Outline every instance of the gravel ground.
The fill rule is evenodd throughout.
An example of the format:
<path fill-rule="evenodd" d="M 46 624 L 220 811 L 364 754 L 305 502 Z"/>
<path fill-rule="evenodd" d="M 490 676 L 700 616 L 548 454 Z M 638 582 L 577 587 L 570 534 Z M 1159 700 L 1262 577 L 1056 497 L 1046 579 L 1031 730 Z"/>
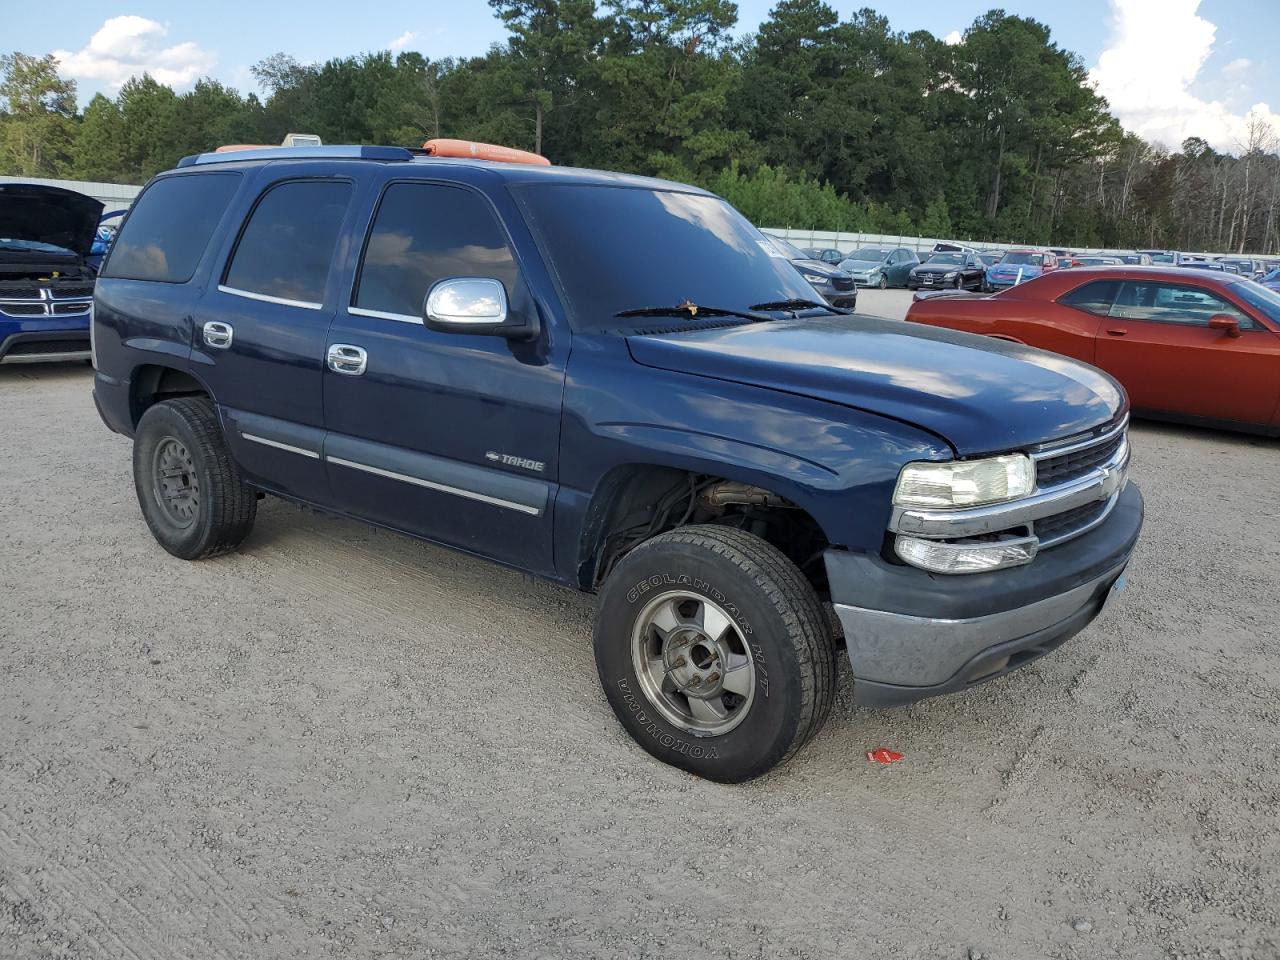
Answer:
<path fill-rule="evenodd" d="M 0 955 L 28 958 L 551 957 L 1202 958 L 1280 957 L 1280 676 L 1276 637 L 1280 606 L 1280 497 L 1277 443 L 1167 426 L 1137 425 L 1135 473 L 1148 498 L 1148 525 L 1121 602 L 1062 650 L 1011 676 L 959 695 L 899 710 L 853 709 L 846 664 L 837 707 L 824 731 L 789 765 L 748 786 L 716 786 L 655 763 L 622 733 L 599 690 L 589 645 L 590 599 L 427 545 L 267 500 L 243 552 L 197 565 L 170 558 L 149 537 L 133 497 L 129 442 L 103 429 L 89 400 L 90 371 L 80 367 L 0 368 L 0 450 Z M 868 764 L 864 752 L 883 745 L 906 753 L 902 764 Z"/>

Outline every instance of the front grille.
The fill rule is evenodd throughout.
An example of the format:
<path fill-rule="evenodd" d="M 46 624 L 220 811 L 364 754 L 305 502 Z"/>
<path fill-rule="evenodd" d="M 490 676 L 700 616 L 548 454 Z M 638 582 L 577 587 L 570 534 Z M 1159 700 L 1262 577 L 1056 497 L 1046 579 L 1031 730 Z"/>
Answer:
<path fill-rule="evenodd" d="M 81 339 L 31 340 L 23 340 L 13 345 L 5 355 L 10 357 L 49 354 L 88 352 L 91 348 L 88 338 Z"/>
<path fill-rule="evenodd" d="M 1070 451 L 1057 456 L 1048 455 L 1037 462 L 1037 484 L 1043 489 L 1066 483 L 1084 476 L 1110 459 L 1125 441 L 1125 430 L 1119 430 L 1109 438 L 1096 445 Z"/>
<path fill-rule="evenodd" d="M 853 289 L 855 285 L 854 280 L 850 277 L 837 276 L 832 278 L 832 285 L 836 290 L 845 291 Z"/>
<path fill-rule="evenodd" d="M 40 302 L 31 303 L 27 302 L 18 303 L 0 301 L 0 312 L 10 316 L 45 316 L 44 304 Z"/>
<path fill-rule="evenodd" d="M 90 304 L 86 299 L 81 301 L 55 302 L 52 305 L 54 315 L 66 315 L 81 314 L 88 311 Z"/>
<path fill-rule="evenodd" d="M 1034 522 L 1034 535 L 1044 544 L 1068 537 L 1099 519 L 1109 509 L 1109 501 L 1096 501 Z"/>
<path fill-rule="evenodd" d="M 93 283 L 54 283 L 51 288 L 53 298 L 57 300 L 78 298 L 85 299 L 92 297 L 94 289 Z"/>
<path fill-rule="evenodd" d="M 0 282 L 0 300 L 39 300 L 41 296 L 41 286 L 10 282 Z"/>

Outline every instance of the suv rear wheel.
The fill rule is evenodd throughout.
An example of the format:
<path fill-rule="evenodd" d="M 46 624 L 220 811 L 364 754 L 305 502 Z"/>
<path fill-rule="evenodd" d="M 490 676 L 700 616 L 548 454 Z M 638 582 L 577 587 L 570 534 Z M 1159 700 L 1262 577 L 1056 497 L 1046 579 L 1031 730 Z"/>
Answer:
<path fill-rule="evenodd" d="M 211 401 L 202 397 L 182 397 L 155 404 L 144 413 L 136 431 L 133 453 L 135 487 L 142 513 L 157 542 L 173 555 L 188 560 L 204 559 L 235 548 L 248 536 L 256 515 L 256 494 L 243 481 L 228 450 Z"/>
<path fill-rule="evenodd" d="M 712 780 L 735 783 L 756 777 L 790 758 L 823 725 L 834 696 L 836 668 L 834 641 L 817 595 L 793 563 L 766 541 L 736 528 L 704 525 L 681 528 L 653 538 L 626 555 L 606 582 L 599 601 L 594 634 L 595 655 L 602 683 L 617 717 L 642 747 L 661 760 Z"/>

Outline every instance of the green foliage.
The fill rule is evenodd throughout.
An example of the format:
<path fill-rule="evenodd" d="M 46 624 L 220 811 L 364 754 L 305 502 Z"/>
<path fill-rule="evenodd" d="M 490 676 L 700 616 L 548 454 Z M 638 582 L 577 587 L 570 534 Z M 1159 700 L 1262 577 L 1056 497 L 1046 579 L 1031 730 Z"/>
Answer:
<path fill-rule="evenodd" d="M 75 126 L 75 83 L 58 77 L 55 58 L 51 55 L 40 58 L 15 52 L 0 57 L 0 159 L 0 169 L 24 176 L 54 176 L 67 167 Z"/>
<path fill-rule="evenodd" d="M 731 0 L 488 0 L 510 35 L 482 56 L 434 61 L 414 52 L 373 52 L 305 65 L 282 51 L 253 66 L 263 99 L 205 79 L 182 96 L 145 75 L 128 81 L 114 98 L 95 96 L 77 118 L 73 84 L 58 78 L 55 60 L 15 54 L 0 58 L 0 171 L 140 182 L 184 156 L 230 142 L 278 143 L 290 131 L 316 133 L 327 142 L 418 144 L 438 136 L 503 143 L 544 153 L 558 163 L 648 174 L 710 186 L 762 225 L 1080 245 L 1280 248 L 1280 156 L 1260 125 L 1242 157 L 1223 156 L 1196 137 L 1168 156 L 1122 131 L 1076 55 L 1057 46 L 1044 23 L 992 9 L 974 20 L 958 44 L 948 45 L 924 31 L 903 35 L 871 8 L 842 17 L 826 0 L 780 0 L 755 34 L 734 40 L 738 11 Z"/>

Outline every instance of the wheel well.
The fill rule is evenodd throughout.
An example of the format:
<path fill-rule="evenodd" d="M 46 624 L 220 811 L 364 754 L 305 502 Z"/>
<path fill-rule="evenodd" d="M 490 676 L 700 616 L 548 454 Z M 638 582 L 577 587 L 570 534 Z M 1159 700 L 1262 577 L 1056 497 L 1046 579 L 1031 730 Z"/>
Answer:
<path fill-rule="evenodd" d="M 135 428 L 145 411 L 154 404 L 175 396 L 208 395 L 208 391 L 194 376 L 184 371 L 159 365 L 144 365 L 135 370 L 131 380 L 130 410 L 133 424 Z"/>
<path fill-rule="evenodd" d="M 722 524 L 754 533 L 781 550 L 796 564 L 822 596 L 827 588 L 822 553 L 830 545 L 820 525 L 810 514 L 782 496 L 764 488 L 711 475 L 649 465 L 629 465 L 612 469 L 597 487 L 587 511 L 581 547 L 578 577 L 581 588 L 594 591 L 627 552 L 655 535 L 690 523 Z"/>

